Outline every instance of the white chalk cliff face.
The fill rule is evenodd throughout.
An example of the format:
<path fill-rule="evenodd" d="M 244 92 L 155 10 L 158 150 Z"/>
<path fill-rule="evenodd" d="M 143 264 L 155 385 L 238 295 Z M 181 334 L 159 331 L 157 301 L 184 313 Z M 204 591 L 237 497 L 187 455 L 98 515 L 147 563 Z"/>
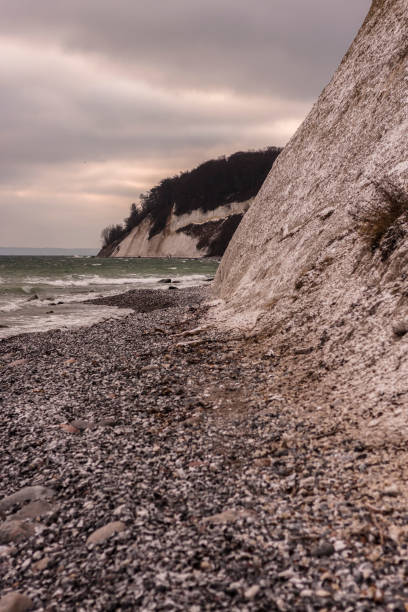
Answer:
<path fill-rule="evenodd" d="M 304 353 L 317 369 L 319 360 L 327 368 L 334 364 L 335 355 L 341 354 L 351 383 L 363 372 L 369 393 L 407 392 L 408 334 L 392 332 L 394 327 L 408 323 L 408 234 L 407 214 L 401 214 L 390 226 L 389 231 L 375 244 L 362 234 L 360 221 L 366 211 L 408 206 L 408 0 L 376 0 L 356 38 L 330 83 L 323 92 L 309 115 L 277 160 L 253 204 L 234 235 L 224 256 L 215 280 L 215 295 L 223 301 L 218 305 L 217 318 L 230 326 L 246 326 L 272 335 L 274 342 Z M 369 360 L 372 370 L 368 376 Z"/>
<path fill-rule="evenodd" d="M 149 239 L 152 220 L 148 217 L 131 231 L 129 235 L 124 238 L 112 253 L 112 257 L 177 257 L 200 258 L 211 254 L 211 245 L 217 237 L 217 232 L 221 231 L 224 222 L 238 215 L 243 215 L 249 208 L 251 200 L 243 202 L 237 202 L 218 207 L 214 210 L 206 212 L 195 210 L 188 214 L 180 215 L 171 214 L 163 231 Z"/>

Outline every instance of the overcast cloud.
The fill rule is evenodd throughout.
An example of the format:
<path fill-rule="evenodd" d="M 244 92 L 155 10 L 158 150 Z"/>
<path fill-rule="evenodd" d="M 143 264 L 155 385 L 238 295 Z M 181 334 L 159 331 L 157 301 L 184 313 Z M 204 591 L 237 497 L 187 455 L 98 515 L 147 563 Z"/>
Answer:
<path fill-rule="evenodd" d="M 0 120 L 0 246 L 98 247 L 101 228 L 126 216 L 130 204 L 160 179 L 189 168 L 208 158 L 240 150 L 286 144 L 332 75 L 367 13 L 371 0 L 256 0 L 251 4 L 246 0 L 54 0 L 0 0 L 0 89 L 2 93 Z"/>

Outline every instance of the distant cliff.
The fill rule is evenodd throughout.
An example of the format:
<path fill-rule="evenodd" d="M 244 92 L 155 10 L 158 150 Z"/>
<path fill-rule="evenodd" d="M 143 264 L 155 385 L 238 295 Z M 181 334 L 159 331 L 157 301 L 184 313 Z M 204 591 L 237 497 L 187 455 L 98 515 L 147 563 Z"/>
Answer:
<path fill-rule="evenodd" d="M 221 257 L 231 238 L 281 150 L 275 146 L 261 151 L 238 152 L 230 156 L 208 161 L 188 172 L 163 180 L 146 194 L 141 195 L 139 205 L 132 204 L 129 216 L 122 225 L 116 225 L 105 228 L 102 233 L 103 243 L 99 256 L 106 257 Z"/>

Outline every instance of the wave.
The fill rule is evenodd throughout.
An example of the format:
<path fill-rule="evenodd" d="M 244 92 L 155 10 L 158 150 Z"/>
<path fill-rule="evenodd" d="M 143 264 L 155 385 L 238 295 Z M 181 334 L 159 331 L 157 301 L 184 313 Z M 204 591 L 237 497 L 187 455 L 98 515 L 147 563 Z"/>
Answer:
<path fill-rule="evenodd" d="M 28 308 L 32 312 L 44 306 L 49 307 L 52 302 L 61 302 L 68 303 L 79 302 L 98 297 L 114 295 L 126 290 L 146 286 L 150 288 L 165 289 L 168 285 L 164 285 L 159 282 L 166 275 L 156 276 L 128 276 L 120 278 L 104 277 L 93 275 L 78 275 L 77 278 L 66 278 L 52 279 L 48 277 L 27 277 L 23 279 L 24 284 L 2 286 L 0 293 L 0 312 L 7 313 Z M 203 274 L 190 274 L 181 276 L 172 276 L 181 286 L 191 286 L 205 281 L 207 276 Z M 38 298 L 33 299 L 34 295 Z"/>
<path fill-rule="evenodd" d="M 114 307 L 98 307 L 76 305 L 72 307 L 62 315 L 57 313 L 53 314 L 46 313 L 41 316 L 32 317 L 29 315 L 23 316 L 18 319 L 10 320 L 10 326 L 0 330 L 0 339 L 14 336 L 22 333 L 35 332 L 42 332 L 57 328 L 61 329 L 74 328 L 89 326 L 107 319 L 116 319 L 124 317 L 133 312 L 131 309 L 121 309 Z"/>
<path fill-rule="evenodd" d="M 77 278 L 70 277 L 57 279 L 52 279 L 45 277 L 26 277 L 23 282 L 31 284 L 31 287 L 25 286 L 21 288 L 26 292 L 32 292 L 33 286 L 49 286 L 63 288 L 68 287 L 107 286 L 118 285 L 143 284 L 155 284 L 166 275 L 154 276 L 142 276 L 134 275 L 123 277 L 106 277 L 95 275 L 78 275 Z M 206 275 L 200 274 L 191 274 L 193 275 L 175 276 L 174 279 L 181 282 L 198 281 L 207 279 Z"/>

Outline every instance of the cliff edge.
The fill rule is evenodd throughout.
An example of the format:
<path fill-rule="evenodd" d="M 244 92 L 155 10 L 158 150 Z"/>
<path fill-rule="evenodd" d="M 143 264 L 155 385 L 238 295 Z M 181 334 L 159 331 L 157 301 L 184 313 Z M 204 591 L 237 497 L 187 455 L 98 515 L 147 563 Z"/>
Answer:
<path fill-rule="evenodd" d="M 293 371 L 292 383 L 303 381 L 304 388 L 326 385 L 330 396 L 363 398 L 366 406 L 377 406 L 380 398 L 395 406 L 407 399 L 408 385 L 408 139 L 408 13 L 406 0 L 376 0 L 356 38 L 330 83 L 323 92 L 307 118 L 279 157 L 226 250 L 215 280 L 215 295 L 221 299 L 215 316 L 226 325 L 250 329 L 252 334 L 270 337 L 271 353 L 278 359 L 286 359 L 287 372 Z"/>

